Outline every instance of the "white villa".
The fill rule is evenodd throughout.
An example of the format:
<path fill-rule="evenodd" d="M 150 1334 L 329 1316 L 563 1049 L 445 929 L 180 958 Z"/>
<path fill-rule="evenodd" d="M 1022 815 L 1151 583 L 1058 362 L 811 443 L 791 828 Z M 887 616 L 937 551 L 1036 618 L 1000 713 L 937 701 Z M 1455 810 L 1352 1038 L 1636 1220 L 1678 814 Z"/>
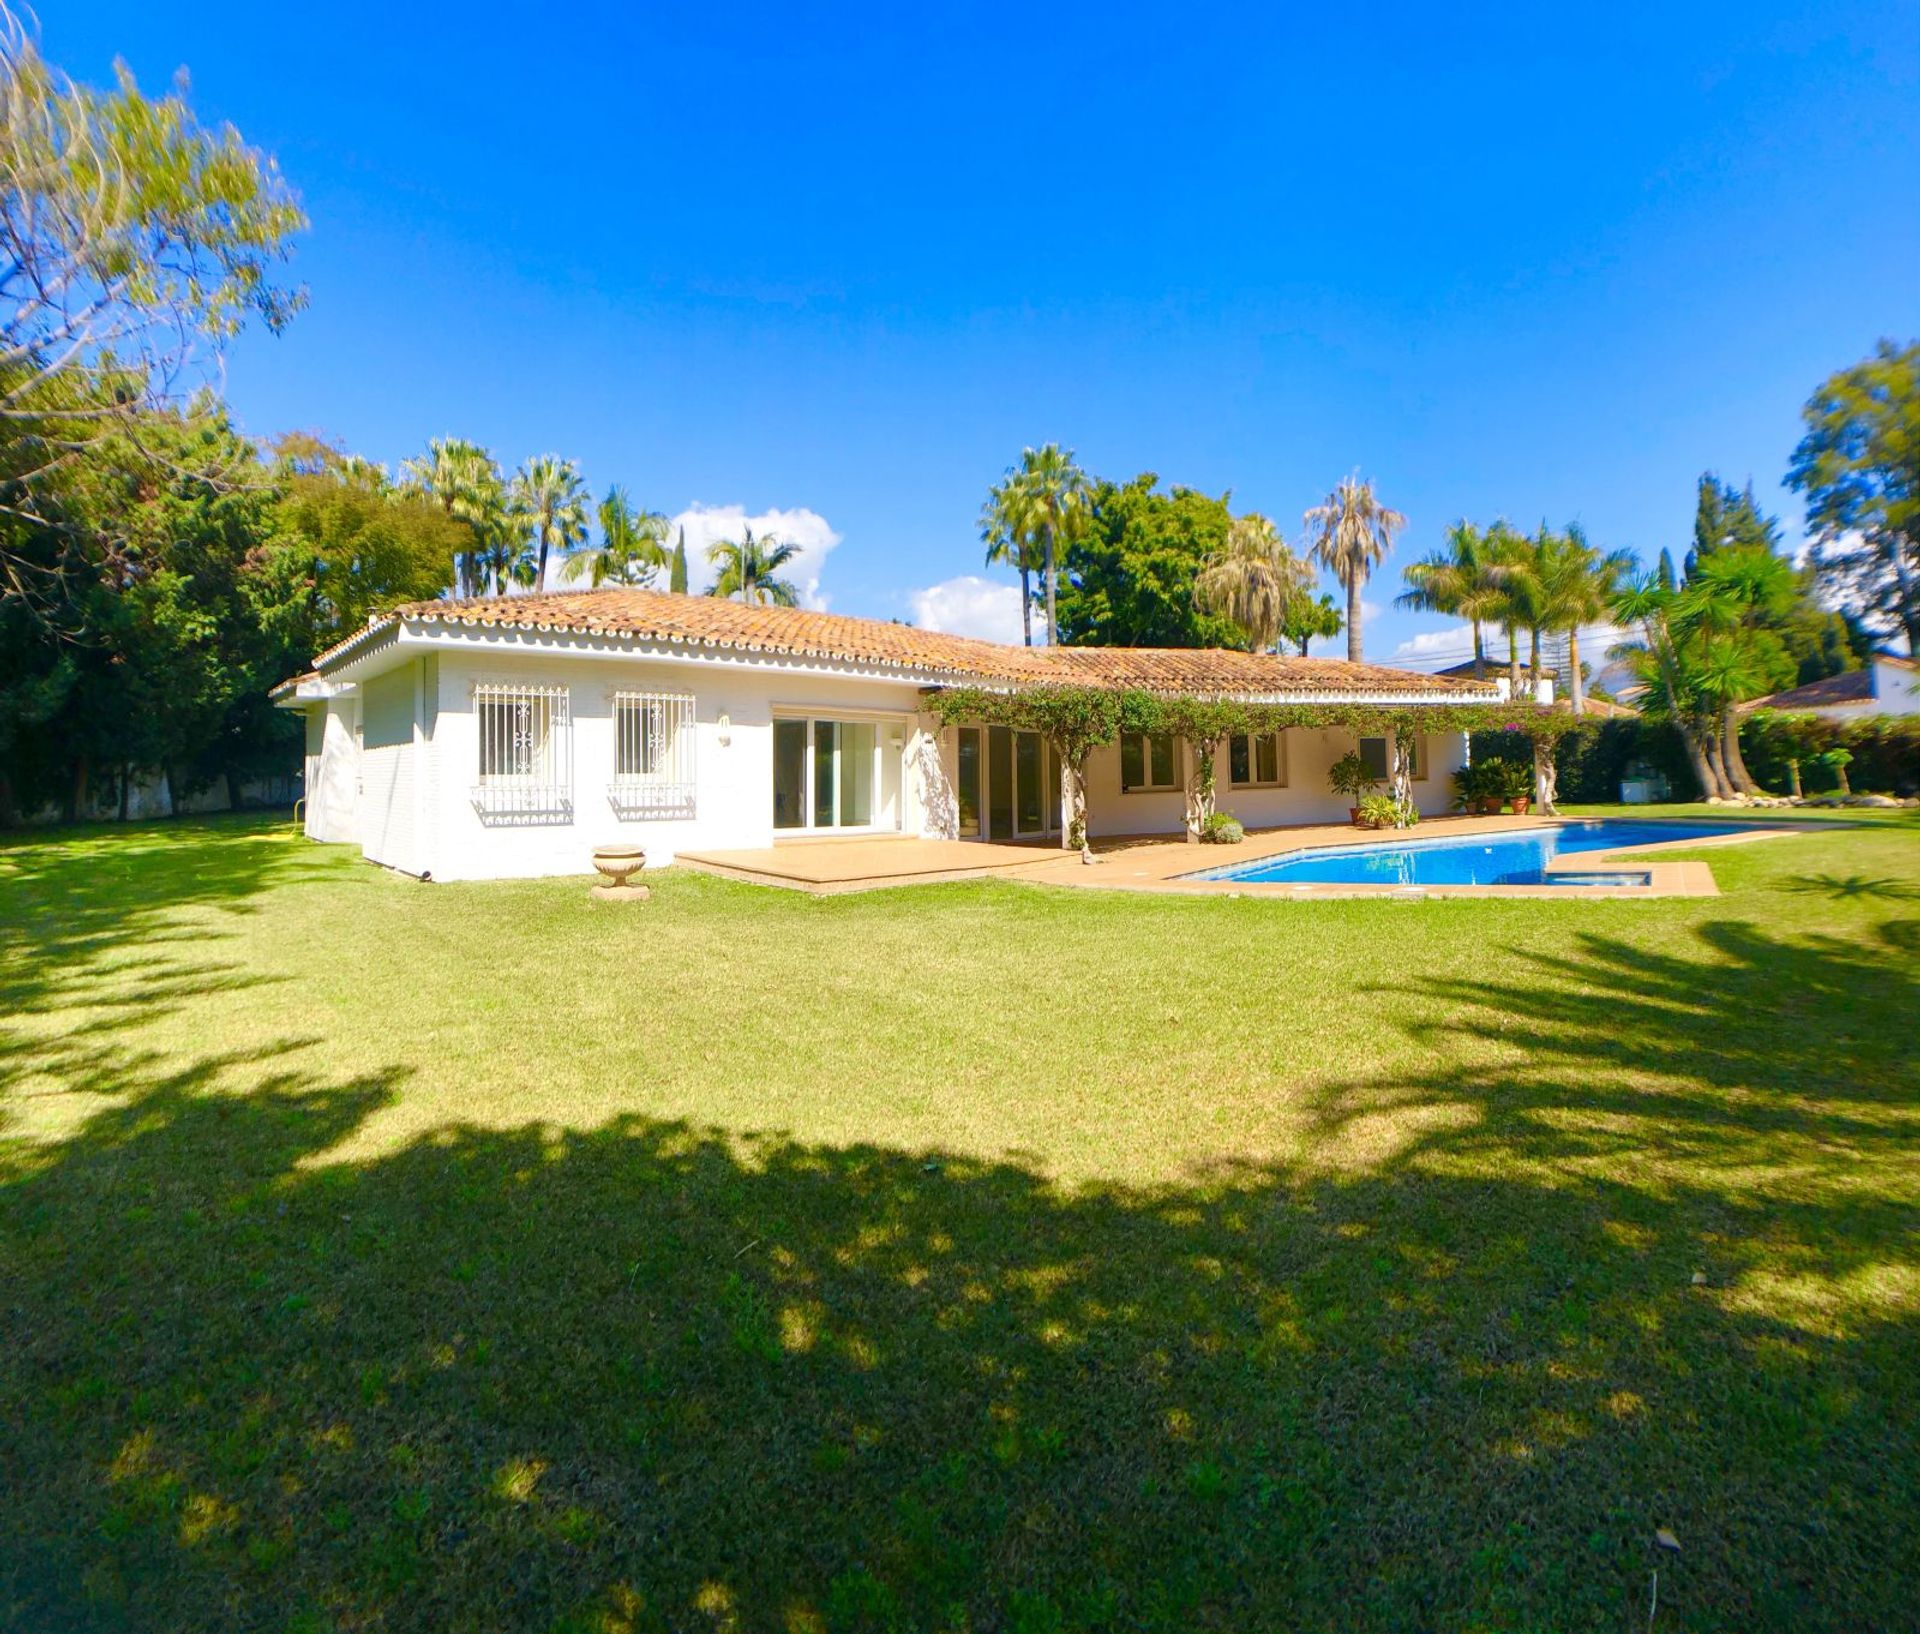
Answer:
<path fill-rule="evenodd" d="M 306 833 L 317 840 L 357 842 L 368 859 L 409 874 L 443 880 L 587 873 L 593 847 L 614 841 L 644 846 L 651 866 L 680 852 L 887 834 L 990 841 L 1057 840 L 1063 823 L 1059 770 L 1040 735 L 997 726 L 942 726 L 925 711 L 924 688 L 1095 685 L 1279 703 L 1394 705 L 1411 725 L 1415 800 L 1426 813 L 1444 813 L 1466 744 L 1460 732 L 1418 732 L 1420 707 L 1498 702 L 1505 682 L 1483 684 L 1348 662 L 1211 650 L 1014 647 L 859 618 L 642 590 L 609 589 L 411 604 L 375 618 L 273 694 L 306 717 Z M 1385 779 L 1392 745 L 1331 728 L 1230 739 L 1217 756 L 1218 804 L 1252 828 L 1345 819 L 1346 800 L 1326 787 L 1331 763 L 1356 748 Z M 1090 835 L 1178 834 L 1184 826 L 1188 744 L 1137 733 L 1094 753 L 1086 770 Z"/>
<path fill-rule="evenodd" d="M 1920 661 L 1897 655 L 1875 652 L 1869 664 L 1860 669 L 1825 678 L 1743 704 L 1743 710 L 1764 709 L 1810 713 L 1838 720 L 1863 719 L 1879 715 L 1920 715 Z"/>

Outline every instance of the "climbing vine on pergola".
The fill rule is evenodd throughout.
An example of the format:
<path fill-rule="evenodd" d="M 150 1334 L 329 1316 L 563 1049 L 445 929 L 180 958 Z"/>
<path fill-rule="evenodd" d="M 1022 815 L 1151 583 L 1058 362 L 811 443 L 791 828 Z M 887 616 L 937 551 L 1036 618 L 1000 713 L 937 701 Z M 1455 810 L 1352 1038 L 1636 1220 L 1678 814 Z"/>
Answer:
<path fill-rule="evenodd" d="M 1372 704 L 1347 702 L 1278 703 L 1128 689 L 1047 685 L 1007 691 L 981 687 L 926 688 L 923 706 L 944 725 L 977 724 L 1037 732 L 1046 739 L 1061 763 L 1066 815 L 1064 845 L 1085 848 L 1085 764 L 1094 749 L 1116 741 L 1123 732 L 1165 733 L 1186 739 L 1197 748 L 1188 789 L 1187 825 L 1194 829 L 1213 808 L 1213 755 L 1230 735 L 1339 728 L 1359 736 L 1388 736 L 1396 726 L 1415 722 L 1422 731 L 1468 733 L 1507 729 L 1526 733 L 1534 744 L 1536 767 L 1551 766 L 1551 745 L 1583 724 L 1569 714 L 1527 702 Z M 1404 796 L 1405 770 L 1396 755 L 1395 785 Z"/>

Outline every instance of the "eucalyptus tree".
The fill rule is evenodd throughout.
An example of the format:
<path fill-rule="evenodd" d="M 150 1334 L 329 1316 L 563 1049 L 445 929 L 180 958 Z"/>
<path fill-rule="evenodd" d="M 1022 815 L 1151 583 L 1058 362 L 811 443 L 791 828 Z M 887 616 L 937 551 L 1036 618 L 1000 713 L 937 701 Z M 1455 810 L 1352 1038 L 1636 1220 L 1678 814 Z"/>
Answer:
<path fill-rule="evenodd" d="M 1252 513 L 1232 521 L 1224 547 L 1209 558 L 1195 581 L 1194 598 L 1201 610 L 1225 617 L 1242 630 L 1254 652 L 1270 651 L 1280 638 L 1290 604 L 1311 592 L 1312 569 L 1294 554 L 1273 522 L 1263 515 Z"/>
<path fill-rule="evenodd" d="M 669 563 L 669 554 L 664 545 L 668 524 L 664 514 L 636 509 L 623 486 L 613 485 L 597 509 L 601 542 L 595 547 L 578 549 L 568 556 L 561 573 L 568 581 L 586 577 L 594 589 L 608 583 L 643 587 L 652 583 L 657 572 Z"/>
<path fill-rule="evenodd" d="M 1304 513 L 1304 522 L 1311 539 L 1310 556 L 1335 575 L 1347 592 L 1348 657 L 1352 662 L 1364 662 L 1361 589 L 1370 575 L 1391 550 L 1395 536 L 1406 525 L 1406 516 L 1380 502 L 1371 483 L 1354 474 L 1342 479 L 1326 500 Z"/>
<path fill-rule="evenodd" d="M 1463 518 L 1446 529 L 1446 551 L 1425 556 L 1402 571 L 1407 589 L 1396 597 L 1396 606 L 1468 619 L 1472 629 L 1475 679 L 1484 678 L 1484 631 L 1486 624 L 1499 620 L 1505 606 L 1505 595 L 1495 571 L 1495 555 L 1487 535 Z"/>
<path fill-rule="evenodd" d="M 42 57 L 32 28 L 0 4 L 0 479 L 0 511 L 34 530 L 67 523 L 71 481 L 102 460 L 156 490 L 179 472 L 151 454 L 143 433 L 158 408 L 199 426 L 206 434 L 171 451 L 174 458 L 236 457 L 214 394 L 223 347 L 252 318 L 277 334 L 305 302 L 304 292 L 280 284 L 274 268 L 307 218 L 269 155 L 248 146 L 231 126 L 204 126 L 194 116 L 182 81 L 166 97 L 147 98 L 123 65 L 111 90 L 79 84 Z M 78 605 L 60 581 L 125 553 L 112 531 L 75 536 L 52 565 L 12 529 L 0 532 L 0 597 L 36 620 L 70 617 Z M 243 474 L 232 466 L 202 471 L 216 482 L 231 482 Z"/>
<path fill-rule="evenodd" d="M 1026 489 L 1013 472 L 1001 482 L 990 487 L 979 517 L 980 536 L 986 547 L 986 565 L 992 566 L 1004 564 L 1016 568 L 1020 576 L 1023 643 L 1030 648 L 1033 644 L 1032 615 L 1032 575 L 1041 561 L 1040 547 L 1036 538 L 1035 514 Z"/>
<path fill-rule="evenodd" d="M 747 604 L 764 604 L 792 607 L 798 605 L 798 591 L 792 583 L 777 576 L 779 572 L 799 555 L 799 548 L 766 534 L 756 539 L 750 527 L 745 527 L 740 541 L 719 541 L 709 546 L 706 559 L 718 569 L 716 581 L 708 593 L 714 597 L 737 598 Z"/>
<path fill-rule="evenodd" d="M 512 481 L 510 495 L 512 507 L 525 518 L 536 547 L 531 583 L 535 589 L 545 589 L 548 558 L 554 553 L 567 554 L 587 536 L 589 493 L 574 462 L 549 453 L 527 459 Z"/>

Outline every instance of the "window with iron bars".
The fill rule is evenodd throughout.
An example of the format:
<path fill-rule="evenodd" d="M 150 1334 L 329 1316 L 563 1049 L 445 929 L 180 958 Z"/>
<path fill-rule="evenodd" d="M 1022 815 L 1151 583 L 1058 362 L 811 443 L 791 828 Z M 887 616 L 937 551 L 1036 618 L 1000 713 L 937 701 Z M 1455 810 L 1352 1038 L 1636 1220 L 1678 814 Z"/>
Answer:
<path fill-rule="evenodd" d="M 478 766 L 471 799 L 484 818 L 521 822 L 570 821 L 572 811 L 572 751 L 569 689 L 514 683 L 479 683 L 474 688 Z"/>
<path fill-rule="evenodd" d="M 622 691 L 613 695 L 613 716 L 615 747 L 614 777 L 609 786 L 609 801 L 621 818 L 640 819 L 694 816 L 696 787 L 694 768 L 695 733 L 693 696 L 685 694 Z"/>

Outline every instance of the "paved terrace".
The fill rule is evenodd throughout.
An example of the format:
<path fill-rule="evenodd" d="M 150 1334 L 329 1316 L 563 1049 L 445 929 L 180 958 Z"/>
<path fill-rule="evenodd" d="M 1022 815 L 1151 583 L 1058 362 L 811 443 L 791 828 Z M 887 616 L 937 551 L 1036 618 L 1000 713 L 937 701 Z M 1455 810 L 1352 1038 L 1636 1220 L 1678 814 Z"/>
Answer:
<path fill-rule="evenodd" d="M 679 863 L 732 878 L 825 894 L 925 883 L 995 877 L 1049 885 L 1200 895 L 1237 894 L 1295 899 L 1449 896 L 1575 898 L 1579 900 L 1718 895 L 1710 870 L 1703 862 L 1648 862 L 1639 869 L 1652 875 L 1647 886 L 1463 886 L 1313 885 L 1195 880 L 1181 876 L 1303 849 L 1370 844 L 1389 846 L 1413 840 L 1538 828 L 1552 818 L 1509 816 L 1427 818 L 1413 832 L 1361 831 L 1347 824 L 1284 827 L 1251 832 L 1239 846 L 1204 845 L 1164 835 L 1096 839 L 1093 865 L 1053 843 L 990 844 L 900 836 L 797 840 L 766 848 L 681 852 Z M 1787 830 L 1756 823 L 1751 833 L 1676 841 L 1687 849 L 1745 842 Z M 1584 853 L 1570 864 L 1587 873 L 1605 867 L 1608 853 Z M 1636 846 L 1628 855 L 1655 857 L 1663 847 Z"/>

